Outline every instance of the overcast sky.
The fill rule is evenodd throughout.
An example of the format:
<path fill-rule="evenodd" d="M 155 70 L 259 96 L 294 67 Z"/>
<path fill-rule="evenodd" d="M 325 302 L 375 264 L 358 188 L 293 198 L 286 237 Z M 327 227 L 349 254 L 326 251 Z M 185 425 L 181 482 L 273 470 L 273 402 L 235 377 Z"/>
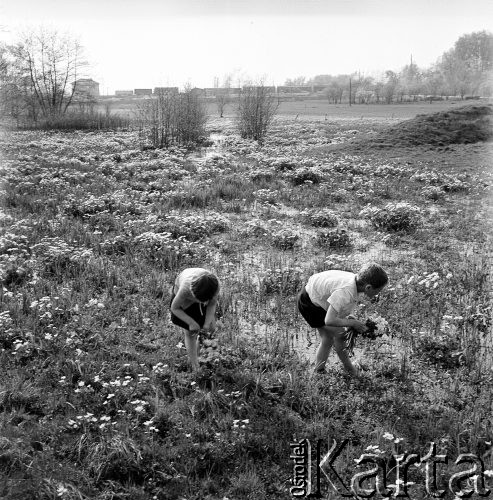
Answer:
<path fill-rule="evenodd" d="M 189 84 L 200 87 L 212 87 L 215 75 L 222 80 L 227 73 L 234 73 L 234 86 L 240 78 L 264 78 L 267 84 L 283 85 L 285 79 L 302 75 L 309 78 L 319 74 L 346 74 L 356 71 L 375 76 L 388 69 L 399 70 L 412 59 L 421 67 L 428 67 L 463 34 L 483 30 L 493 31 L 493 0 L 0 0 L 0 40 L 13 41 L 19 31 L 34 26 L 44 25 L 68 32 L 79 39 L 84 47 L 86 58 L 91 64 L 86 75 L 100 82 L 101 94 L 112 93 L 116 90 Z"/>

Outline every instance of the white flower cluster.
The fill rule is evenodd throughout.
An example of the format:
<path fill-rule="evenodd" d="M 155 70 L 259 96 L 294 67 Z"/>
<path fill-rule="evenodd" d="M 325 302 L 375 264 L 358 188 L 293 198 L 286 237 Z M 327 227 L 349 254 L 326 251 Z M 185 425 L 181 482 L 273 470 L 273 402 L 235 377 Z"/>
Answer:
<path fill-rule="evenodd" d="M 385 319 L 377 314 L 374 314 L 367 319 L 369 319 L 374 323 L 378 332 L 384 334 L 388 333 L 389 329 L 389 325 L 386 319 Z"/>
<path fill-rule="evenodd" d="M 418 286 L 423 286 L 427 288 L 437 288 L 441 279 L 445 279 L 448 280 L 454 276 L 450 273 L 441 278 L 438 272 L 431 272 L 433 273 L 426 274 L 422 276 L 412 276 L 408 279 L 407 284 L 409 285 L 416 281 Z"/>

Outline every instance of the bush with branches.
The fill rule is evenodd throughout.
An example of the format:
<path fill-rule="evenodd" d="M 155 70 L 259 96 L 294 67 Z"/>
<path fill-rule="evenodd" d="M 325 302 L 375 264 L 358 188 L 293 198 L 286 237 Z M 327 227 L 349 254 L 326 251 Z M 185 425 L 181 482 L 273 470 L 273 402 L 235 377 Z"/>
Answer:
<path fill-rule="evenodd" d="M 260 85 L 257 86 L 245 86 L 242 91 L 238 99 L 237 118 L 237 127 L 242 138 L 252 139 L 261 144 L 263 143 L 269 127 L 275 115 L 278 106 L 277 101 L 270 88 Z"/>

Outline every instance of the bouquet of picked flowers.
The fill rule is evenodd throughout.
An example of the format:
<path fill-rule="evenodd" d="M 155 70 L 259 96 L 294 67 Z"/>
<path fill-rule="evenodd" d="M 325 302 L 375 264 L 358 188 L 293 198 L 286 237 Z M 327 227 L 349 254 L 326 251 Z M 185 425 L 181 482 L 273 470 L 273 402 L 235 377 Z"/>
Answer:
<path fill-rule="evenodd" d="M 373 340 L 389 332 L 389 327 L 388 322 L 383 318 L 377 315 L 373 315 L 366 320 L 365 324 L 367 328 L 365 332 L 361 333 L 350 327 L 346 329 L 345 338 L 345 349 L 347 350 L 350 357 L 354 356 L 354 348 L 357 336 L 360 335 L 361 337 Z"/>

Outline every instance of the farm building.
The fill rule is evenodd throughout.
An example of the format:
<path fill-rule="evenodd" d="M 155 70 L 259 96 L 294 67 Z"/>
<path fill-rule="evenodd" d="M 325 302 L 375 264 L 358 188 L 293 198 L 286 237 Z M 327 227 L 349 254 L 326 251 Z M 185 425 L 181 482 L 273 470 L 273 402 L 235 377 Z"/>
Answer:
<path fill-rule="evenodd" d="M 134 89 L 134 95 L 139 96 L 144 96 L 149 95 L 147 96 L 152 96 L 152 89 L 148 89 L 143 88 L 139 89 Z"/>
<path fill-rule="evenodd" d="M 262 89 L 268 93 L 273 94 L 277 93 L 276 92 L 276 87 L 274 86 L 243 86 L 243 91 L 247 91 L 258 90 Z"/>
<path fill-rule="evenodd" d="M 213 88 L 206 88 L 204 89 L 206 97 L 227 96 L 237 95 L 241 92 L 241 88 L 223 87 L 215 87 Z"/>
<path fill-rule="evenodd" d="M 88 79 L 79 79 L 72 83 L 73 91 L 73 95 L 75 99 L 87 99 L 92 98 L 99 97 L 100 94 L 99 89 L 99 83 L 91 79 L 87 78 Z"/>
<path fill-rule="evenodd" d="M 194 95 L 201 97 L 205 97 L 206 93 L 205 94 L 205 89 L 194 87 L 196 88 L 192 88 L 190 92 Z"/>
<path fill-rule="evenodd" d="M 153 94 L 156 95 L 160 93 L 166 93 L 177 94 L 179 91 L 178 87 L 155 87 L 153 91 Z"/>
<path fill-rule="evenodd" d="M 312 91 L 312 87 L 310 86 L 278 86 L 277 88 L 277 92 L 280 93 L 287 93 L 291 94 L 295 93 L 299 94 L 302 93 L 311 93 Z"/>
<path fill-rule="evenodd" d="M 115 96 L 120 97 L 124 97 L 133 96 L 133 90 L 116 90 L 115 92 Z"/>

